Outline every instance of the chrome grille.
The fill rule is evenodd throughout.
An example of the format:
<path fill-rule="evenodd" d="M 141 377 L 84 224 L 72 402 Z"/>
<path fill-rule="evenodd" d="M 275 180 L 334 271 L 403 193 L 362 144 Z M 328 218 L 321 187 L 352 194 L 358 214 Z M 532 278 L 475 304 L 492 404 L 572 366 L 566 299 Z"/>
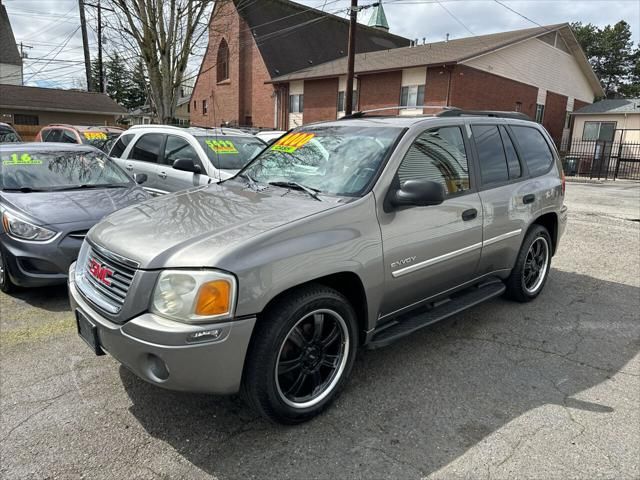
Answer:
<path fill-rule="evenodd" d="M 89 249 L 84 267 L 85 273 L 84 278 L 86 282 L 111 308 L 105 308 L 112 313 L 119 312 L 125 300 L 136 271 L 135 263 L 127 259 L 122 258 L 104 250 L 95 248 L 92 245 Z M 102 268 L 108 269 L 111 273 L 105 279 L 108 283 L 108 285 L 97 278 L 91 273 L 91 266 L 94 261 Z"/>

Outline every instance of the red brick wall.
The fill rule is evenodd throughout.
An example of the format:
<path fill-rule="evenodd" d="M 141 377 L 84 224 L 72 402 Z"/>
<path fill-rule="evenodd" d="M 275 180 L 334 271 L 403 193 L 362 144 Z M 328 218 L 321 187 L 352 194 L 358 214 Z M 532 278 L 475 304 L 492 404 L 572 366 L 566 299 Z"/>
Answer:
<path fill-rule="evenodd" d="M 447 106 L 447 96 L 451 69 L 445 68 L 428 68 L 426 77 L 425 94 L 424 105 L 431 106 Z M 436 113 L 429 109 L 425 109 L 425 113 Z"/>
<path fill-rule="evenodd" d="M 399 105 L 400 101 L 400 94 L 402 79 L 402 71 L 394 71 L 375 74 L 361 75 L 358 77 L 359 97 L 359 110 L 367 110 Z M 398 115 L 398 109 L 382 111 L 378 114 L 382 115 Z M 305 95 L 305 108 L 307 100 Z"/>
<path fill-rule="evenodd" d="M 339 83 L 337 78 L 331 79 L 304 81 L 304 106 L 303 119 L 305 124 L 326 120 L 335 120 L 337 116 L 337 103 L 338 87 Z"/>
<path fill-rule="evenodd" d="M 538 88 L 533 86 L 495 75 L 466 66 L 458 65 L 453 69 L 450 99 L 450 105 L 464 109 L 487 110 L 500 110 L 511 111 L 515 110 L 516 102 L 522 102 L 522 112 L 534 119 Z"/>
<path fill-rule="evenodd" d="M 566 117 L 566 110 L 568 97 L 563 95 L 548 91 L 546 96 L 545 109 L 543 120 L 543 125 L 548 131 L 558 147 L 559 147 L 562 140 L 562 134 Z"/>
<path fill-rule="evenodd" d="M 248 26 L 237 13 L 232 2 L 223 2 L 211 17 L 209 28 L 209 43 L 200 72 L 195 84 L 192 99 L 190 118 L 193 124 L 214 126 L 227 122 L 236 125 L 244 125 L 250 120 L 254 126 L 273 127 L 273 85 L 264 84 L 270 77 Z M 217 82 L 216 60 L 219 46 L 223 37 L 229 45 L 229 80 Z M 206 116 L 202 111 L 202 102 L 206 98 L 209 106 Z M 197 105 L 194 109 L 194 99 Z"/>

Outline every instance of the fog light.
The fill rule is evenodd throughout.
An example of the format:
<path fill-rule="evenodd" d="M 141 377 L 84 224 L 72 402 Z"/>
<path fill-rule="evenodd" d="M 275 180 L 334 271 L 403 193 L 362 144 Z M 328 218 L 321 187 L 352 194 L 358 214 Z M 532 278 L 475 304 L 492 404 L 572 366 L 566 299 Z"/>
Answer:
<path fill-rule="evenodd" d="M 152 380 L 158 381 L 162 382 L 167 380 L 169 376 L 169 372 L 167 367 L 164 361 L 159 357 L 153 354 L 148 354 L 146 358 L 147 373 Z"/>
<path fill-rule="evenodd" d="M 206 330 L 190 333 L 187 337 L 187 342 L 190 343 L 203 342 L 218 339 L 221 334 L 221 329 L 213 329 L 211 330 Z"/>

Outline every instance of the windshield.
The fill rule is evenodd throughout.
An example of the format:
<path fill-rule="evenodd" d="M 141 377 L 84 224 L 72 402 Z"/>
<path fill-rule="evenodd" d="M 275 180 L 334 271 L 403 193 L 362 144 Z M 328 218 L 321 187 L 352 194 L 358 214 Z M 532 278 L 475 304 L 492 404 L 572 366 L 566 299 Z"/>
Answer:
<path fill-rule="evenodd" d="M 243 137 L 224 135 L 216 136 L 197 136 L 196 138 L 206 152 L 209 159 L 216 168 L 224 170 L 238 170 L 242 168 L 250 161 L 254 158 L 266 147 L 265 143 L 256 138 L 250 137 Z"/>
<path fill-rule="evenodd" d="M 21 140 L 17 134 L 11 129 L 0 125 L 0 143 L 10 143 L 21 142 Z"/>
<path fill-rule="evenodd" d="M 295 182 L 314 190 L 328 194 L 353 196 L 361 194 L 375 174 L 394 143 L 402 131 L 402 128 L 380 127 L 324 126 L 302 127 L 288 134 L 266 150 L 250 165 L 242 173 L 257 182 L 264 183 Z"/>
<path fill-rule="evenodd" d="M 79 188 L 96 188 L 117 185 L 129 185 L 131 181 L 127 174 L 105 155 L 100 152 L 90 151 L 51 151 L 33 150 L 27 152 L 23 150 L 13 152 L 6 148 L 0 151 L 0 185 L 3 190 L 55 190 Z"/>
<path fill-rule="evenodd" d="M 81 133 L 82 143 L 93 146 L 101 150 L 106 153 L 110 150 L 112 145 L 119 136 L 120 136 L 121 132 L 110 132 L 90 131 L 86 131 Z"/>

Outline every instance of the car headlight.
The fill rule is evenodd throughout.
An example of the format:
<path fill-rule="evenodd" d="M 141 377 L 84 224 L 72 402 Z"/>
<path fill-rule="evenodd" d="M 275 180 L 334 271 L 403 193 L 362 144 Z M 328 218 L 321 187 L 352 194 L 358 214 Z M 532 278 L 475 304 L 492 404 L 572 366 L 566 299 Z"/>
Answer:
<path fill-rule="evenodd" d="M 2 215 L 2 222 L 5 232 L 6 232 L 13 237 L 21 240 L 36 241 L 46 241 L 51 239 L 58 233 L 48 229 L 31 223 L 18 217 L 7 211 L 4 211 Z"/>
<path fill-rule="evenodd" d="M 154 313 L 173 320 L 189 323 L 205 323 L 214 320 L 232 317 L 235 305 L 236 291 L 236 281 L 234 276 L 219 271 L 203 270 L 194 271 L 182 270 L 165 270 L 159 276 L 154 289 L 150 310 Z"/>

